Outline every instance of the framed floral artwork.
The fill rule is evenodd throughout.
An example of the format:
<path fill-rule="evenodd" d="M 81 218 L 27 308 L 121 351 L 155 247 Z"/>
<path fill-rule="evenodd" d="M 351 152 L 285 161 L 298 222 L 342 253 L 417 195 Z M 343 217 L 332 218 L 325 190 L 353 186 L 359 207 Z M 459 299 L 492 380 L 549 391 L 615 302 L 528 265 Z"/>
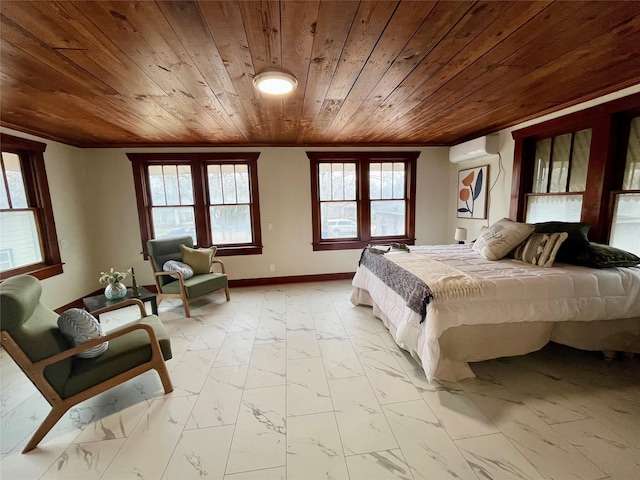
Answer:
<path fill-rule="evenodd" d="M 460 171 L 458 173 L 457 218 L 486 219 L 487 215 L 488 175 L 489 164 Z"/>

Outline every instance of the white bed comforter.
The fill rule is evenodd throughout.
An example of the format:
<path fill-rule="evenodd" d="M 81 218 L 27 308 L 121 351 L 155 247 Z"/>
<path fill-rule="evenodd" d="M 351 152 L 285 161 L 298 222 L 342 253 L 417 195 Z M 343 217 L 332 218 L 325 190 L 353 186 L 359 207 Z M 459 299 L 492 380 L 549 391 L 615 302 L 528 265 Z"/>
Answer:
<path fill-rule="evenodd" d="M 477 279 L 482 284 L 482 294 L 474 298 L 464 298 L 429 302 L 425 321 L 420 324 L 420 316 L 405 306 L 405 301 L 363 265 L 359 266 L 351 284 L 356 288 L 352 297 L 353 304 L 361 303 L 357 289 L 364 289 L 394 327 L 396 340 L 401 347 L 418 353 L 427 378 L 432 381 L 440 354 L 438 339 L 445 330 L 461 325 L 495 324 L 509 322 L 545 321 L 549 322 L 602 320 L 640 317 L 640 268 L 593 269 L 556 263 L 552 268 L 542 268 L 512 259 L 493 261 L 486 260 L 471 249 L 471 245 L 411 246 L 411 254 L 424 254 L 463 271 Z M 386 255 L 402 255 L 406 253 L 391 252 Z"/>

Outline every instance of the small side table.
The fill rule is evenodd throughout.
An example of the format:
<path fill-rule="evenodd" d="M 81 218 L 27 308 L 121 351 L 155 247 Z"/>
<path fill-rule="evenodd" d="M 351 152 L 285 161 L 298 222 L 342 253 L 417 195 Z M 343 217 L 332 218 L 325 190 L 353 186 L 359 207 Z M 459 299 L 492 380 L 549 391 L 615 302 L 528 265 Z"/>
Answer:
<path fill-rule="evenodd" d="M 132 292 L 132 288 L 127 288 L 127 295 L 121 299 L 113 300 L 107 299 L 104 294 L 97 295 L 83 298 L 83 307 L 90 313 L 96 310 L 112 305 L 116 305 L 128 299 L 135 298 L 139 299 L 144 303 L 148 301 L 151 303 L 153 314 L 158 315 L 158 310 L 157 305 L 156 294 L 143 287 L 138 287 L 140 295 L 139 297 L 133 297 Z"/>

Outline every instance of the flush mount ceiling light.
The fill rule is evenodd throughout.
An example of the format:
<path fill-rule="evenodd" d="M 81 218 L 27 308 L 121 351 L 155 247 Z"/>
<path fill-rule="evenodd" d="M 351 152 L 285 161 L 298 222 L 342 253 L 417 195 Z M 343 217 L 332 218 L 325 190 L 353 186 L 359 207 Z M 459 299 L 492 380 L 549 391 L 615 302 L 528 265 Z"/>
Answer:
<path fill-rule="evenodd" d="M 273 95 L 281 95 L 289 93 L 295 89 L 298 83 L 296 78 L 289 74 L 279 71 L 265 71 L 255 76 L 253 80 L 254 85 L 262 92 Z"/>

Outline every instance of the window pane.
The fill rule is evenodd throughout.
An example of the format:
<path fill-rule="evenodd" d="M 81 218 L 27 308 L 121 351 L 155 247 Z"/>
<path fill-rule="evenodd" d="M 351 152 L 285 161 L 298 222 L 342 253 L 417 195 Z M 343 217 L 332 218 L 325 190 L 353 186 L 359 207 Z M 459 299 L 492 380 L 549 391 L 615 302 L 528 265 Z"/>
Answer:
<path fill-rule="evenodd" d="M 195 229 L 195 224 L 194 211 L 193 207 L 157 207 L 152 209 L 153 229 L 154 238 L 164 238 L 168 237 L 190 235 L 193 239 L 195 244 L 197 243 Z"/>
<path fill-rule="evenodd" d="M 207 169 L 208 175 L 208 179 L 210 199 L 210 204 L 222 204 L 223 202 L 222 175 L 220 165 L 208 165 Z"/>
<path fill-rule="evenodd" d="M 586 186 L 586 181 L 590 151 L 591 137 L 592 132 L 591 129 L 575 132 L 574 139 L 571 163 L 571 170 L 569 191 L 574 192 L 580 192 L 585 190 Z"/>
<path fill-rule="evenodd" d="M 7 191 L 4 180 L 0 177 L 0 189 L 0 209 L 8 209 L 9 207 L 9 203 Z"/>
<path fill-rule="evenodd" d="M 0 271 L 5 271 L 14 268 L 14 263 L 12 254 L 11 250 L 0 250 Z"/>
<path fill-rule="evenodd" d="M 251 243 L 252 239 L 250 209 L 249 205 L 210 206 L 212 240 L 214 245 L 218 245 L 242 243 Z"/>
<path fill-rule="evenodd" d="M 623 187 L 624 190 L 636 190 L 640 189 L 640 117 L 637 117 L 632 120 L 631 125 L 629 142 L 627 152 L 626 164 L 624 176 Z"/>
<path fill-rule="evenodd" d="M 370 183 L 369 187 L 371 200 L 381 199 L 404 198 L 404 163 L 398 162 L 389 162 L 381 163 L 375 162 L 370 164 L 369 171 L 370 171 L 369 178 Z"/>
<path fill-rule="evenodd" d="M 527 199 L 527 208 L 526 223 L 535 223 L 549 221 L 579 222 L 581 217 L 582 201 L 582 194 L 573 194 L 571 195 L 557 195 L 529 196 Z"/>
<path fill-rule="evenodd" d="M 369 166 L 369 183 L 370 199 L 382 199 L 382 180 L 381 163 L 371 163 Z"/>
<path fill-rule="evenodd" d="M 2 235 L 0 235 L 0 251 L 4 252 L 2 256 L 2 271 L 42 262 L 43 258 L 36 225 L 35 213 L 30 210 L 26 211 L 18 211 L 0 212 L 0 231 L 2 231 Z"/>
<path fill-rule="evenodd" d="M 393 163 L 382 163 L 381 178 L 382 190 L 382 194 L 381 198 L 388 199 L 393 198 Z"/>
<path fill-rule="evenodd" d="M 236 185 L 235 172 L 234 165 L 221 165 L 222 178 L 223 200 L 223 204 L 234 204 L 238 203 L 237 199 L 236 190 Z"/>
<path fill-rule="evenodd" d="M 156 206 L 161 205 L 167 205 L 166 200 L 164 184 L 164 179 L 162 171 L 162 166 L 148 166 L 149 176 L 149 183 L 151 192 L 152 204 Z"/>
<path fill-rule="evenodd" d="M 533 184 L 532 191 L 534 193 L 547 193 L 547 189 L 551 144 L 551 139 L 543 139 L 536 142 L 536 152 Z"/>
<path fill-rule="evenodd" d="M 180 195 L 180 205 L 189 205 L 194 203 L 193 196 L 193 185 L 190 166 L 181 165 L 177 167 L 178 176 L 178 180 Z"/>
<path fill-rule="evenodd" d="M 191 167 L 183 165 L 161 165 L 159 166 L 149 166 L 149 183 L 151 191 L 152 205 L 156 206 L 171 205 L 188 205 L 193 204 L 193 185 L 191 171 Z"/>
<path fill-rule="evenodd" d="M 321 238 L 325 239 L 344 238 L 354 238 L 358 236 L 357 227 L 357 206 L 356 202 L 323 202 L 320 207 L 321 211 L 321 221 L 322 225 L 321 234 Z"/>
<path fill-rule="evenodd" d="M 640 194 L 622 194 L 616 196 L 616 201 L 610 241 L 610 245 L 636 254 L 640 256 Z"/>
<path fill-rule="evenodd" d="M 356 165 L 352 162 L 347 163 L 320 163 L 318 168 L 319 172 L 319 195 L 321 201 L 336 200 L 355 200 L 357 183 L 356 174 Z"/>
<path fill-rule="evenodd" d="M 549 189 L 549 193 L 561 192 L 565 192 L 567 188 L 567 182 L 570 153 L 572 134 L 559 135 L 553 139 L 553 148 L 551 177 L 551 181 Z"/>
<path fill-rule="evenodd" d="M 334 200 L 344 200 L 344 189 L 343 187 L 344 183 L 344 179 L 343 164 L 332 164 L 332 177 L 331 175 L 332 183 L 332 194 L 331 198 Z"/>
<path fill-rule="evenodd" d="M 167 205 L 180 205 L 180 200 L 178 182 L 177 167 L 174 165 L 164 165 L 163 168 L 164 183 L 165 187 L 166 199 Z"/>
<path fill-rule="evenodd" d="M 2 152 L 3 161 L 9 190 L 9 195 L 11 199 L 11 208 L 28 208 L 23 177 L 19 157 L 17 154 L 12 153 Z M 2 208 L 9 208 L 8 202 L 6 199 L 6 191 L 3 191 Z"/>
<path fill-rule="evenodd" d="M 356 167 L 355 163 L 343 163 L 344 171 L 344 200 L 356 200 Z"/>
<path fill-rule="evenodd" d="M 248 165 L 236 165 L 235 170 L 237 198 L 238 203 L 250 203 L 249 175 L 248 169 Z"/>
<path fill-rule="evenodd" d="M 319 188 L 320 200 L 323 201 L 332 200 L 331 191 L 331 164 L 327 163 L 320 163 L 319 166 Z"/>
<path fill-rule="evenodd" d="M 405 199 L 405 167 L 404 163 L 397 162 L 393 164 L 394 173 L 393 176 L 393 199 Z"/>
<path fill-rule="evenodd" d="M 371 201 L 371 237 L 405 235 L 405 202 L 402 200 L 394 200 L 390 201 Z"/>

